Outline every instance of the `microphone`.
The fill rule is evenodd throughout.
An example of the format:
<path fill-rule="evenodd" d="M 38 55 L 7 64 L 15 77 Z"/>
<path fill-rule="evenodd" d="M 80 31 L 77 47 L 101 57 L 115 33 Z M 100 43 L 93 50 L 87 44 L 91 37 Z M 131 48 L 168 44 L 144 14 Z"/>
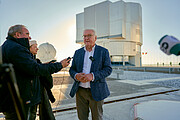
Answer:
<path fill-rule="evenodd" d="M 91 56 L 88 58 L 93 62 L 95 59 Z"/>
<path fill-rule="evenodd" d="M 166 35 L 162 37 L 159 41 L 160 48 L 165 54 L 169 55 L 173 54 L 177 56 L 180 55 L 180 41 L 176 38 L 172 36 Z"/>

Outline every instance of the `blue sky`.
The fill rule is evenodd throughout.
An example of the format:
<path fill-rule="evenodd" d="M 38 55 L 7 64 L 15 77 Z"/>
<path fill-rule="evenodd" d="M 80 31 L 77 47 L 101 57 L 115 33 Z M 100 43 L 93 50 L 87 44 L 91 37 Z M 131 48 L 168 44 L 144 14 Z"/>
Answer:
<path fill-rule="evenodd" d="M 4 42 L 7 35 L 8 28 L 13 25 L 18 24 L 22 24 L 26 25 L 30 32 L 31 38 L 37 40 L 39 44 L 46 42 L 53 44 L 57 50 L 57 59 L 60 60 L 64 58 L 69 56 L 73 56 L 75 50 L 81 46 L 75 43 L 76 35 L 75 26 L 76 28 L 76 14 L 83 12 L 85 7 L 87 7 L 103 1 L 104 0 L 68 0 L 64 1 L 60 0 L 0 0 L 0 45 Z M 143 64 L 162 63 L 168 63 L 171 61 L 176 64 L 180 62 L 180 58 L 174 55 L 168 56 L 163 53 L 159 50 L 158 42 L 161 37 L 167 34 L 172 35 L 179 39 L 180 39 L 180 0 L 123 0 L 126 2 L 133 2 L 140 3 L 142 7 L 142 12 L 143 34 L 143 39 L 142 52 L 147 52 L 148 54 L 142 56 Z M 112 3 L 118 0 L 110 0 Z"/>

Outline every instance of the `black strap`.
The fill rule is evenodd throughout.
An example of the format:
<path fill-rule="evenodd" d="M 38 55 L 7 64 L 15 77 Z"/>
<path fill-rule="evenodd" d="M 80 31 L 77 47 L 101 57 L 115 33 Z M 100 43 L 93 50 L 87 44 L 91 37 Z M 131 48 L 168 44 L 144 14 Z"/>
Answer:
<path fill-rule="evenodd" d="M 2 46 L 0 46 L 0 64 L 2 64 Z"/>

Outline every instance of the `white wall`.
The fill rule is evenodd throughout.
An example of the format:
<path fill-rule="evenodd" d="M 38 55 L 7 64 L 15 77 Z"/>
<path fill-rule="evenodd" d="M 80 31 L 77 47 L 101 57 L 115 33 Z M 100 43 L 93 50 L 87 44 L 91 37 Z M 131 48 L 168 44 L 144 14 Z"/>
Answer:
<path fill-rule="evenodd" d="M 125 2 L 121 1 L 120 1 L 110 4 L 110 35 L 113 35 L 122 34 L 123 38 L 124 37 L 126 36 L 125 25 L 125 16 L 126 18 L 125 9 Z"/>
<path fill-rule="evenodd" d="M 88 29 L 86 28 L 92 29 L 96 29 L 96 23 L 95 10 L 95 6 L 89 6 L 91 7 L 84 8 L 84 29 Z"/>
<path fill-rule="evenodd" d="M 83 38 L 82 38 L 84 27 L 84 13 L 79 13 L 81 14 L 77 14 L 76 17 L 76 32 L 77 30 L 76 35 L 76 42 L 78 43 L 83 42 Z"/>

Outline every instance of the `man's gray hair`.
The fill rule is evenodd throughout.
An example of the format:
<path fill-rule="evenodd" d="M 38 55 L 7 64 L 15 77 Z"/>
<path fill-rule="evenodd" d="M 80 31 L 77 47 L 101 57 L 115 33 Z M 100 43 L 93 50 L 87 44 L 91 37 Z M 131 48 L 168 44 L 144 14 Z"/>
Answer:
<path fill-rule="evenodd" d="M 22 33 L 22 28 L 26 28 L 26 26 L 22 25 L 15 25 L 10 27 L 8 32 L 8 36 L 12 36 L 13 37 L 14 36 L 16 32 Z"/>
<path fill-rule="evenodd" d="M 89 30 L 93 31 L 94 35 L 96 35 L 96 33 L 94 29 L 86 29 L 83 31 Z"/>

